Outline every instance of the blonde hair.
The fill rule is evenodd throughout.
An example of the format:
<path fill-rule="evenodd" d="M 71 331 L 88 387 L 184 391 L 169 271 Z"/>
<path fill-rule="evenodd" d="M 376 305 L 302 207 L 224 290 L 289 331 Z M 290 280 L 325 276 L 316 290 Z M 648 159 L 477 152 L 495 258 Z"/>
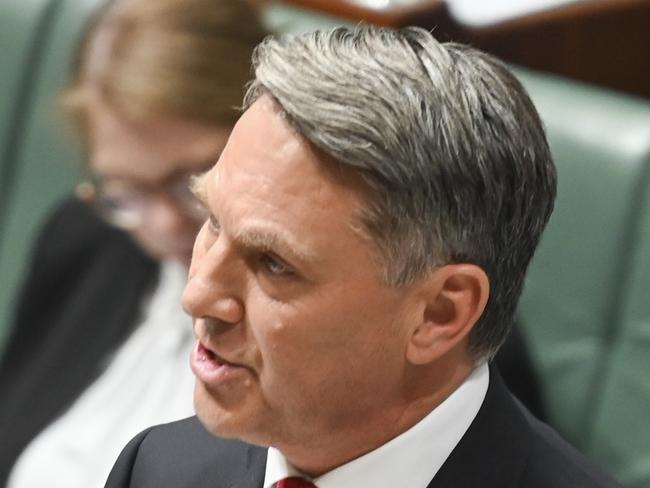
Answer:
<path fill-rule="evenodd" d="M 232 125 L 238 116 L 245 85 L 251 76 L 250 63 L 253 48 L 267 35 L 253 6 L 244 0 L 118 0 L 107 4 L 87 30 L 80 45 L 72 82 L 63 95 L 64 105 L 84 128 L 89 97 L 99 95 L 103 100 L 128 117 L 139 119 L 160 114 L 175 116 L 215 125 Z"/>

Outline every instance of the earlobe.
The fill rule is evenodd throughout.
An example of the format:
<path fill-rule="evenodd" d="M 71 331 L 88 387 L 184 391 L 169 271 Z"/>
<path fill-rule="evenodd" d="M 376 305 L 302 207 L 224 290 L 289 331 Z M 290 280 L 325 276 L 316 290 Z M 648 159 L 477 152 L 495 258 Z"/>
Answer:
<path fill-rule="evenodd" d="M 418 324 L 412 332 L 406 351 L 407 359 L 413 364 L 422 365 L 432 362 L 460 344 L 465 339 L 480 317 L 487 303 L 489 292 L 489 281 L 486 274 L 480 267 L 470 264 L 451 264 L 437 269 L 422 283 L 423 312 Z"/>

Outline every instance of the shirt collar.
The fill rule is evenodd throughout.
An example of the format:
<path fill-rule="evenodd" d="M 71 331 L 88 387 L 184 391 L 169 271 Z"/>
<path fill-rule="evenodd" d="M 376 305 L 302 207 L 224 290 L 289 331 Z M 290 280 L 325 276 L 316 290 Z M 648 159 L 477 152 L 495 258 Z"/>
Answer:
<path fill-rule="evenodd" d="M 475 369 L 461 386 L 424 418 L 408 430 L 376 449 L 312 480 L 320 488 L 357 488 L 361 486 L 371 486 L 375 488 L 393 488 L 397 486 L 426 487 L 437 473 L 469 427 L 481 407 L 488 388 L 489 378 L 489 369 L 487 364 L 482 364 Z M 289 463 L 279 450 L 272 447 L 268 449 L 264 488 L 272 488 L 277 481 L 290 476 L 302 476 L 309 479 Z"/>

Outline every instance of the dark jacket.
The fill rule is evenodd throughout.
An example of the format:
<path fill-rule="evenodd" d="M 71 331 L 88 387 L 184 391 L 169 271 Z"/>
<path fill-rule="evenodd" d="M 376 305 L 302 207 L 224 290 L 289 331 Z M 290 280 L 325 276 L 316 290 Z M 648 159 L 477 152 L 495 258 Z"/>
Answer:
<path fill-rule="evenodd" d="M 126 339 L 137 324 L 139 308 L 142 296 L 156 280 L 158 265 L 135 246 L 127 236 L 103 223 L 85 205 L 71 199 L 57 209 L 43 229 L 35 247 L 29 271 L 18 301 L 16 317 L 0 365 L 0 486 L 4 486 L 9 473 L 18 456 L 34 436 L 65 411 L 80 394 L 100 375 L 110 356 Z"/>

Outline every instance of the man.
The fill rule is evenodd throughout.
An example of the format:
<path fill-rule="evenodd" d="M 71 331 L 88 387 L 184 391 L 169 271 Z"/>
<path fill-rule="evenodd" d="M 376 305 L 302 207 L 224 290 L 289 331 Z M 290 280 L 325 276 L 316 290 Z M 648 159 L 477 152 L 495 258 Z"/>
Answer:
<path fill-rule="evenodd" d="M 211 214 L 197 237 L 183 302 L 193 319 L 197 341 L 190 361 L 196 377 L 195 402 L 198 418 L 154 428 L 136 437 L 123 452 L 108 480 L 107 487 L 282 487 L 286 486 L 349 487 L 587 487 L 614 486 L 569 446 L 515 402 L 487 361 L 495 354 L 510 327 L 527 266 L 551 212 L 555 193 L 555 171 L 538 116 L 521 86 L 500 62 L 466 46 L 437 43 L 428 32 L 414 28 L 398 31 L 363 27 L 266 40 L 254 54 L 256 79 L 248 89 L 244 112 L 216 166 L 196 182 L 195 190 Z"/>

